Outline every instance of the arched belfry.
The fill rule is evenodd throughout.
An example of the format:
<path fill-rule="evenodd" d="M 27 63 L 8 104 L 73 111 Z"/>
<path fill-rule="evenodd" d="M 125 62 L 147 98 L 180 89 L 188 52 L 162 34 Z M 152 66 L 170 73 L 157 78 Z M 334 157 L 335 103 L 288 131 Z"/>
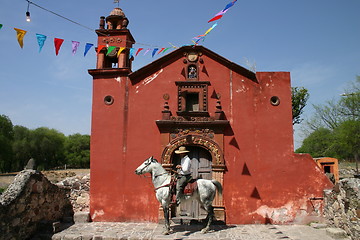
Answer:
<path fill-rule="evenodd" d="M 108 17 L 101 16 L 100 19 L 99 29 L 95 30 L 98 36 L 98 45 L 96 49 L 98 53 L 97 58 L 97 63 L 96 68 L 99 69 L 117 68 L 122 69 L 122 72 L 128 74 L 131 70 L 131 63 L 132 59 L 129 56 L 129 50 L 134 45 L 135 41 L 131 33 L 127 28 L 129 22 L 121 8 L 114 8 Z"/>

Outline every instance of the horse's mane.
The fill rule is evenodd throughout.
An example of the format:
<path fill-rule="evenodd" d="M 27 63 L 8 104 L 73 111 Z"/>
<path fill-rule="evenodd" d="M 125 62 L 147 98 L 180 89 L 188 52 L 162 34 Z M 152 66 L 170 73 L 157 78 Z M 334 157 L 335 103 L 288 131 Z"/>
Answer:
<path fill-rule="evenodd" d="M 159 163 L 155 158 L 156 162 L 154 162 L 159 168 L 165 170 L 167 173 L 168 171 L 161 165 L 163 164 Z"/>

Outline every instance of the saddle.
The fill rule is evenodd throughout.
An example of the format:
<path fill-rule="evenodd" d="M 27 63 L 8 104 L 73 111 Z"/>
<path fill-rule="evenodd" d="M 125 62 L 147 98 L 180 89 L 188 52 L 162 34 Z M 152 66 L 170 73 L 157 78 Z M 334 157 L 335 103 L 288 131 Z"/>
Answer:
<path fill-rule="evenodd" d="M 199 179 L 191 179 L 187 184 L 184 189 L 184 196 L 191 196 L 197 189 L 197 180 Z M 175 204 L 176 202 L 176 186 L 177 178 L 175 177 L 173 178 L 172 179 L 170 185 L 171 199 L 172 204 Z"/>
<path fill-rule="evenodd" d="M 193 193 L 197 188 L 197 179 L 193 179 L 185 186 L 184 191 L 184 195 L 192 195 Z"/>

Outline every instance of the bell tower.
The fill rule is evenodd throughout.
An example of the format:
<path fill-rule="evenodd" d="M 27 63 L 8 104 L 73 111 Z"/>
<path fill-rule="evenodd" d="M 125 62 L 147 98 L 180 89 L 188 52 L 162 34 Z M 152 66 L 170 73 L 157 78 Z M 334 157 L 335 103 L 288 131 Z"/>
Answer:
<path fill-rule="evenodd" d="M 97 52 L 98 52 L 96 69 L 100 69 L 115 68 L 125 69 L 131 70 L 131 63 L 132 59 L 129 58 L 129 50 L 135 42 L 135 41 L 129 30 L 127 28 L 129 22 L 121 8 L 114 8 L 111 12 L 109 16 L 105 18 L 104 16 L 100 17 L 99 29 L 95 30 L 98 36 L 98 41 Z"/>
<path fill-rule="evenodd" d="M 135 42 L 134 38 L 127 27 L 129 22 L 121 8 L 114 8 L 108 17 L 100 17 L 99 29 L 95 30 L 98 36 L 98 40 L 96 49 L 97 55 L 96 69 L 89 69 L 88 72 L 93 78 L 92 114 L 91 125 L 90 159 L 91 171 L 90 210 L 93 221 L 110 220 L 117 220 L 120 214 L 115 211 L 108 211 L 105 217 L 97 212 L 104 211 L 112 204 L 111 201 L 118 201 L 110 198 L 122 197 L 123 193 L 121 188 L 117 189 L 111 182 L 122 182 L 121 177 L 123 175 L 127 143 L 128 103 L 130 81 L 128 76 L 131 72 L 131 63 L 133 58 L 129 56 L 130 50 Z M 116 197 L 108 196 L 109 192 L 116 193 Z"/>

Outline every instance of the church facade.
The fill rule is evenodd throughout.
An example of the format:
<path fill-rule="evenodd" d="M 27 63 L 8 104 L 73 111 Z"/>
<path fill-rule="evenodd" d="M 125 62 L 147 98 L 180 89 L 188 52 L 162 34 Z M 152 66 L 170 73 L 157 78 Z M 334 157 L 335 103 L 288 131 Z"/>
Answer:
<path fill-rule="evenodd" d="M 270 223 L 305 223 L 321 216 L 323 204 L 323 191 L 333 186 L 313 160 L 309 154 L 294 154 L 291 97 L 290 72 L 252 72 L 202 46 L 184 46 L 173 51 L 134 72 L 130 66 L 133 58 L 129 58 L 129 50 L 135 41 L 128 28 L 128 21 L 121 9 L 115 8 L 107 18 L 101 17 L 98 33 L 98 52 L 96 68 L 88 71 L 93 78 L 92 126 L 91 135 L 91 174 L 90 207 L 92 221 L 159 221 L 161 214 L 150 179 L 137 176 L 133 172 L 146 158 L 153 156 L 168 170 L 172 169 L 178 161 L 175 151 L 182 145 L 189 149 L 195 177 L 210 178 L 218 180 L 223 186 L 223 196 L 217 195 L 214 203 L 216 218 L 229 224 Z M 172 217 L 178 217 L 181 211 L 190 218 L 199 219 L 203 218 L 203 212 L 196 203 L 192 202 L 172 211 Z M 115 46 L 114 51 L 108 54 L 108 46 Z"/>

